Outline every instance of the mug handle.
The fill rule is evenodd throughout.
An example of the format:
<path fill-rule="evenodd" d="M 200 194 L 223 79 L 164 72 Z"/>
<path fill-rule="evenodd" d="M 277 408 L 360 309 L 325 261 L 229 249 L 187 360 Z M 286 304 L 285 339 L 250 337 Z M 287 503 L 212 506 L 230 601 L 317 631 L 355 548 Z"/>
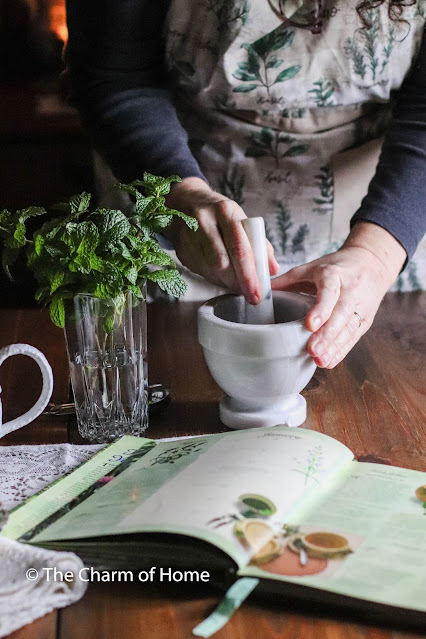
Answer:
<path fill-rule="evenodd" d="M 0 438 L 7 434 L 16 430 L 28 424 L 41 414 L 46 407 L 52 394 L 53 388 L 53 378 L 51 366 L 44 355 L 36 348 L 27 344 L 14 344 L 0 349 L 0 365 L 9 357 L 20 354 L 28 356 L 35 360 L 39 366 L 42 373 L 42 389 L 39 398 L 32 408 L 22 415 L 2 425 L 2 410 L 0 401 Z"/>

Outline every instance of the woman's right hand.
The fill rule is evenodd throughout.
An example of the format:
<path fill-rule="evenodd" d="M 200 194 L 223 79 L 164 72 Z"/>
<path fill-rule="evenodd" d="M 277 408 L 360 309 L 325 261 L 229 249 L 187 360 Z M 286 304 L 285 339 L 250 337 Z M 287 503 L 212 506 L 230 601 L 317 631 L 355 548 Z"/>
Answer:
<path fill-rule="evenodd" d="M 261 298 L 260 284 L 256 274 L 254 259 L 250 244 L 241 222 L 246 216 L 242 208 L 234 201 L 214 191 L 201 178 L 191 177 L 175 184 L 166 199 L 167 206 L 179 210 L 196 218 L 200 227 L 194 234 L 179 218 L 175 218 L 172 224 L 165 233 L 172 243 L 181 262 L 192 271 L 201 275 L 211 283 L 227 288 L 233 292 L 244 295 L 247 301 L 252 304 L 258 303 Z M 270 273 L 275 276 L 279 271 L 279 266 L 274 257 L 272 245 L 268 242 L 268 253 Z"/>

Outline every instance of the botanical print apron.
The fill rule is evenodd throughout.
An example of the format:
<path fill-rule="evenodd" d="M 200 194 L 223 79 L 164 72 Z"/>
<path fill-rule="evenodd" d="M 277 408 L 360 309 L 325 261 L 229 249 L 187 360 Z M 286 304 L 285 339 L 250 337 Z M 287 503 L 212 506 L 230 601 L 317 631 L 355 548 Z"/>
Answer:
<path fill-rule="evenodd" d="M 278 0 L 171 0 L 165 35 L 167 64 L 171 74 L 172 90 L 182 124 L 189 132 L 190 146 L 211 186 L 240 204 L 248 216 L 263 215 L 268 235 L 283 272 L 295 266 L 317 258 L 340 247 L 349 229 L 349 218 L 356 210 L 336 210 L 334 168 L 337 154 L 352 147 L 367 148 L 362 144 L 382 135 L 389 121 L 391 91 L 399 88 L 419 50 L 426 16 L 426 1 L 404 9 L 404 16 L 411 25 L 389 21 L 386 4 L 367 13 L 370 26 L 362 30 L 355 8 L 358 0 L 325 0 L 322 34 L 312 34 L 310 30 L 284 25 L 278 11 Z M 426 246 L 424 242 L 395 286 L 402 291 L 426 287 Z M 306 8 L 302 0 L 287 0 L 283 3 L 288 17 L 300 22 Z M 206 288 L 204 292 L 196 291 L 192 297 L 209 297 L 215 290 Z M 365 194 L 371 174 L 363 177 Z M 345 216 L 345 223 L 336 223 L 335 216 Z"/>

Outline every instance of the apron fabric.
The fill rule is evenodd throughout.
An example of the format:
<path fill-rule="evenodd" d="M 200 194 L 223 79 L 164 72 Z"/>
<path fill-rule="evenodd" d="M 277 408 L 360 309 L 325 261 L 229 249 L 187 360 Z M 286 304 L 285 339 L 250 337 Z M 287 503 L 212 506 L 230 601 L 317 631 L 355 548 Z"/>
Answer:
<path fill-rule="evenodd" d="M 380 143 L 370 141 L 381 137 L 390 119 L 391 92 L 401 86 L 420 47 L 426 15 L 426 1 L 404 9 L 405 22 L 393 23 L 387 15 L 387 3 L 367 13 L 370 26 L 362 30 L 355 8 L 359 0 L 325 0 L 322 34 L 312 34 L 310 30 L 285 25 L 278 11 L 278 0 L 171 0 L 165 32 L 166 56 L 175 102 L 181 122 L 189 133 L 190 147 L 211 186 L 240 204 L 248 216 L 262 216 L 282 272 L 335 250 L 342 244 L 349 231 L 349 221 L 366 192 L 379 155 Z M 424 240 L 411 262 L 395 283 L 394 290 L 414 290 L 426 287 L 426 244 Z M 205 299 L 217 293 L 218 289 L 185 271 L 185 278 L 194 282 L 184 299 Z M 288 18 L 301 21 L 306 8 L 303 1 L 287 0 L 283 3 Z M 340 153 L 348 150 L 352 161 L 346 164 L 346 180 L 338 175 Z M 355 197 L 344 197 L 349 184 L 357 185 Z"/>

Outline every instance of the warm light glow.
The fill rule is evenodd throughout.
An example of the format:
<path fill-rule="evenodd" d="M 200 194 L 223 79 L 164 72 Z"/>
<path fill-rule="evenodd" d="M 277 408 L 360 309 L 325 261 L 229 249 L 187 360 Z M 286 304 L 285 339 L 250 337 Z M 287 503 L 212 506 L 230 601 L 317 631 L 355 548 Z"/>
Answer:
<path fill-rule="evenodd" d="M 66 15 L 65 0 L 52 0 L 52 3 L 49 14 L 50 18 L 50 27 L 53 32 L 66 44 L 68 37 L 68 31 L 66 21 Z"/>

